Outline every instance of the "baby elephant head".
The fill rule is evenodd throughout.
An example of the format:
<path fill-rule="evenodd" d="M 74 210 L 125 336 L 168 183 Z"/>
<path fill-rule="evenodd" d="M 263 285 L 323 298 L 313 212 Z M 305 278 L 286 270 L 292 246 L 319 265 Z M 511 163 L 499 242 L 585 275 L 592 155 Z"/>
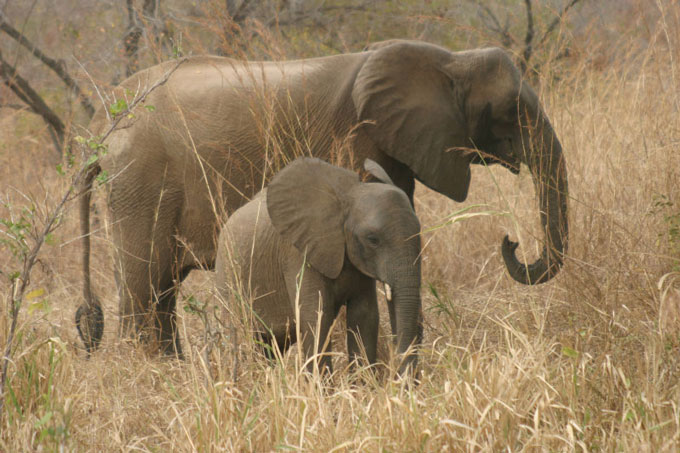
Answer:
<path fill-rule="evenodd" d="M 392 292 L 391 322 L 396 338 L 398 352 L 402 353 L 420 340 L 421 305 L 420 292 L 420 225 L 410 201 L 404 192 L 393 184 L 386 172 L 376 163 L 367 159 L 364 168 L 380 182 L 361 182 L 357 174 L 318 159 L 302 158 L 291 163 L 274 177 L 267 191 L 267 207 L 273 226 L 284 239 L 294 244 L 306 257 L 311 266 L 330 279 L 337 278 L 344 266 L 350 263 L 364 274 L 390 285 Z M 409 365 L 415 366 L 415 355 L 410 355 L 402 364 L 402 371 Z"/>

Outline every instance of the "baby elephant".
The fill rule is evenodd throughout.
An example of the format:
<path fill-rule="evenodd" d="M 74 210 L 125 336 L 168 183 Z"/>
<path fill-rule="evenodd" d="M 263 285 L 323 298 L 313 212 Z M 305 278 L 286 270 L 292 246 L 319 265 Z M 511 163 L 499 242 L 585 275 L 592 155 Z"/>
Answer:
<path fill-rule="evenodd" d="M 408 197 L 396 187 L 383 169 L 375 162 L 366 159 L 365 167 L 379 182 L 362 183 L 357 174 L 314 158 L 301 158 L 291 163 L 276 175 L 269 186 L 229 218 L 220 235 L 216 265 L 216 285 L 226 301 L 238 282 L 248 291 L 261 338 L 270 344 L 274 336 L 278 345 L 285 348 L 296 341 L 296 296 L 299 304 L 299 327 L 306 356 L 330 350 L 329 330 L 342 305 L 346 305 L 347 342 L 350 362 L 359 357 L 362 345 L 369 363 L 375 363 L 379 319 L 375 279 L 383 282 L 391 288 L 390 319 L 398 353 L 404 353 L 421 340 L 420 260 L 420 225 Z M 402 362 L 399 373 L 415 368 L 417 357 L 412 351 Z M 320 361 L 321 369 L 331 369 L 330 357 L 322 354 Z M 314 337 L 320 317 L 319 334 Z"/>

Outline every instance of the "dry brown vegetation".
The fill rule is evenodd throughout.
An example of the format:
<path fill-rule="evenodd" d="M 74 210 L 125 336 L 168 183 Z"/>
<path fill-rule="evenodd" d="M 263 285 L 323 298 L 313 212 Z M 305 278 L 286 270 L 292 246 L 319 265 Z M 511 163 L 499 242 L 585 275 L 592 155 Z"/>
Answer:
<path fill-rule="evenodd" d="M 306 375 L 295 348 L 277 363 L 264 361 L 240 320 L 222 326 L 214 316 L 223 304 L 214 295 L 210 272 L 193 272 L 181 289 L 179 316 L 187 357 L 183 362 L 150 357 L 117 338 L 117 299 L 102 189 L 93 226 L 93 282 L 104 304 L 107 325 L 102 348 L 86 361 L 73 324 L 73 315 L 82 298 L 77 212 L 72 208 L 40 255 L 21 314 L 11 359 L 4 413 L 0 415 L 0 450 L 147 451 L 678 451 L 680 443 L 680 8 L 674 0 L 610 2 L 612 21 L 585 20 L 598 9 L 588 2 L 534 58 L 543 64 L 532 78 L 565 149 L 570 183 L 570 246 L 565 267 L 553 281 L 536 287 L 519 286 L 506 275 L 499 249 L 503 233 L 520 238 L 527 261 L 538 254 L 536 203 L 530 176 L 523 171 L 518 178 L 501 168 L 475 168 L 469 198 L 463 206 L 418 186 L 415 207 L 425 228 L 422 289 L 426 330 L 421 359 L 422 382 L 414 387 L 383 372 L 376 378 L 364 369 L 356 371 L 365 382 L 360 384 L 346 368 L 341 335 L 336 335 L 336 371 L 330 383 Z M 361 48 L 364 42 L 387 37 L 420 37 L 452 47 L 486 44 L 492 39 L 473 28 L 482 24 L 437 14 L 438 5 L 398 7 L 384 1 L 385 17 L 358 10 L 337 15 L 337 28 L 300 24 L 287 30 L 250 19 L 242 25 L 251 34 L 237 47 L 254 58 L 312 56 Z M 53 169 L 58 160 L 41 119 L 25 111 L 0 109 L 0 219 L 14 218 L 33 206 L 37 225 L 71 182 Z M 55 11 L 39 3 L 24 32 L 39 30 L 50 11 L 63 19 L 60 26 L 37 34 L 44 48 L 80 58 L 96 82 L 110 82 L 123 65 L 110 42 L 122 35 L 123 7 Z M 183 31 L 184 51 L 213 51 L 221 40 L 208 38 L 225 23 L 216 3 L 200 2 L 208 14 L 193 9 L 171 24 Z M 0 312 L 0 345 L 5 346 L 9 324 L 10 273 L 21 266 L 7 246 L 0 247 L 3 308 Z M 52 79 L 35 79 L 45 98 L 72 107 Z M 480 215 L 450 224 L 447 216 L 471 204 Z M 146 63 L 170 57 L 160 45 L 145 49 Z M 72 124 L 82 124 L 82 114 L 66 106 L 59 111 Z M 39 65 L 17 52 L 26 71 Z M 380 355 L 387 360 L 388 339 L 382 338 Z M 570 55 L 556 60 L 550 57 L 562 54 L 568 42 Z M 11 101 L 7 90 L 1 90 L 1 104 Z M 382 332 L 389 332 L 387 317 L 382 315 Z M 18 19 L 28 12 L 17 7 Z M 61 39 L 62 47 L 48 45 Z"/>

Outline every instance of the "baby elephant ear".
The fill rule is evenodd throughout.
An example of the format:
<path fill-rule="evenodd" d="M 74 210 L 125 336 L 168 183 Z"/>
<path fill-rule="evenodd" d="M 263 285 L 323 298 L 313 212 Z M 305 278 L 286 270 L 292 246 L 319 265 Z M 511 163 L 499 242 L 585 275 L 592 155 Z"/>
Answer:
<path fill-rule="evenodd" d="M 273 178 L 267 190 L 267 209 L 274 228 L 285 240 L 291 242 L 301 253 L 306 254 L 307 261 L 317 270 L 329 278 L 336 278 L 342 270 L 345 253 L 345 244 L 344 229 L 345 213 L 343 198 L 352 186 L 360 182 L 357 174 L 348 170 L 334 166 L 316 158 L 300 158 L 288 165 Z"/>
<path fill-rule="evenodd" d="M 388 184 L 394 185 L 393 181 L 381 166 L 376 162 L 372 160 L 367 158 L 364 163 L 364 169 L 373 176 L 377 179 L 383 183 Z"/>

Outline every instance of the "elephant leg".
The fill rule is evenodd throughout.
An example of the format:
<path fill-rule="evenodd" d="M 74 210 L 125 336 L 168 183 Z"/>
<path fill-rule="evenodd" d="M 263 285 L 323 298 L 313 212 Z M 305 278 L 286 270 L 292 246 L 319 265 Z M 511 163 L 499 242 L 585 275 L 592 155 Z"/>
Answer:
<path fill-rule="evenodd" d="M 177 257 L 178 246 L 175 238 L 177 213 L 180 205 L 176 195 L 162 187 L 144 192 L 128 193 L 123 183 L 112 188 L 109 197 L 112 230 L 115 247 L 115 265 L 120 301 L 120 336 L 137 339 L 167 353 L 177 353 L 178 340 L 175 325 L 175 293 L 176 279 L 173 270 L 179 268 Z"/>
<path fill-rule="evenodd" d="M 166 355 L 176 355 L 182 358 L 182 353 L 176 321 L 176 287 L 173 286 L 161 292 L 154 315 L 154 319 L 160 352 Z"/>
<path fill-rule="evenodd" d="M 300 328 L 303 344 L 303 349 L 307 358 L 318 355 L 318 368 L 322 374 L 332 374 L 332 362 L 331 357 L 328 353 L 332 352 L 332 342 L 329 334 L 334 318 L 331 313 L 322 310 L 321 314 L 315 310 L 300 315 Z M 314 370 L 314 361 L 307 363 L 307 370 L 311 372 Z M 317 332 L 317 324 L 319 328 Z"/>
<path fill-rule="evenodd" d="M 324 373 L 332 374 L 332 363 L 330 355 L 325 353 L 332 351 L 332 344 L 329 335 L 330 329 L 337 313 L 335 302 L 327 288 L 326 278 L 321 274 L 310 268 L 306 268 L 299 289 L 299 297 L 297 297 L 296 278 L 295 272 L 289 272 L 289 278 L 285 279 L 293 315 L 296 311 L 295 300 L 299 302 L 299 326 L 300 338 L 296 339 L 302 342 L 302 347 L 307 358 L 318 355 L 319 370 Z M 313 371 L 315 363 L 311 360 L 307 365 L 308 371 Z M 296 265 L 293 269 L 300 269 Z"/>
<path fill-rule="evenodd" d="M 375 284 L 374 280 L 370 280 L 362 284 L 362 288 L 358 295 L 353 297 L 348 300 L 346 309 L 347 331 L 347 345 L 350 364 L 352 364 L 360 358 L 362 354 L 362 346 L 369 364 L 374 364 L 376 360 L 378 335 L 379 315 Z"/>
<path fill-rule="evenodd" d="M 144 337 L 145 328 L 148 323 L 148 315 L 151 305 L 151 285 L 138 275 L 147 267 L 133 262 L 133 258 L 125 257 L 126 253 L 118 251 L 115 263 L 115 274 L 119 297 L 119 315 L 120 319 L 119 334 L 125 338 L 147 341 Z M 130 270 L 136 270 L 138 273 L 130 273 Z"/>
<path fill-rule="evenodd" d="M 155 343 L 159 350 L 166 354 L 173 355 L 177 354 L 181 356 L 181 351 L 176 324 L 176 286 L 179 280 L 173 279 L 173 274 L 169 266 L 138 259 L 127 254 L 119 253 L 120 257 L 116 266 L 120 300 L 120 331 L 122 336 L 130 338 L 136 338 L 145 343 Z M 173 261 L 173 253 L 164 253 L 162 259 L 163 263 Z"/>
<path fill-rule="evenodd" d="M 183 356 L 176 319 L 176 299 L 178 287 L 191 270 L 189 267 L 179 272 L 175 279 L 159 288 L 160 291 L 155 312 L 155 321 L 160 350 L 164 354 L 173 356 L 176 355 L 181 358 Z"/>
<path fill-rule="evenodd" d="M 269 361 L 274 362 L 277 357 L 277 351 L 282 357 L 290 347 L 296 341 L 294 332 L 279 336 L 261 332 L 256 334 L 256 340 L 262 353 Z"/>

